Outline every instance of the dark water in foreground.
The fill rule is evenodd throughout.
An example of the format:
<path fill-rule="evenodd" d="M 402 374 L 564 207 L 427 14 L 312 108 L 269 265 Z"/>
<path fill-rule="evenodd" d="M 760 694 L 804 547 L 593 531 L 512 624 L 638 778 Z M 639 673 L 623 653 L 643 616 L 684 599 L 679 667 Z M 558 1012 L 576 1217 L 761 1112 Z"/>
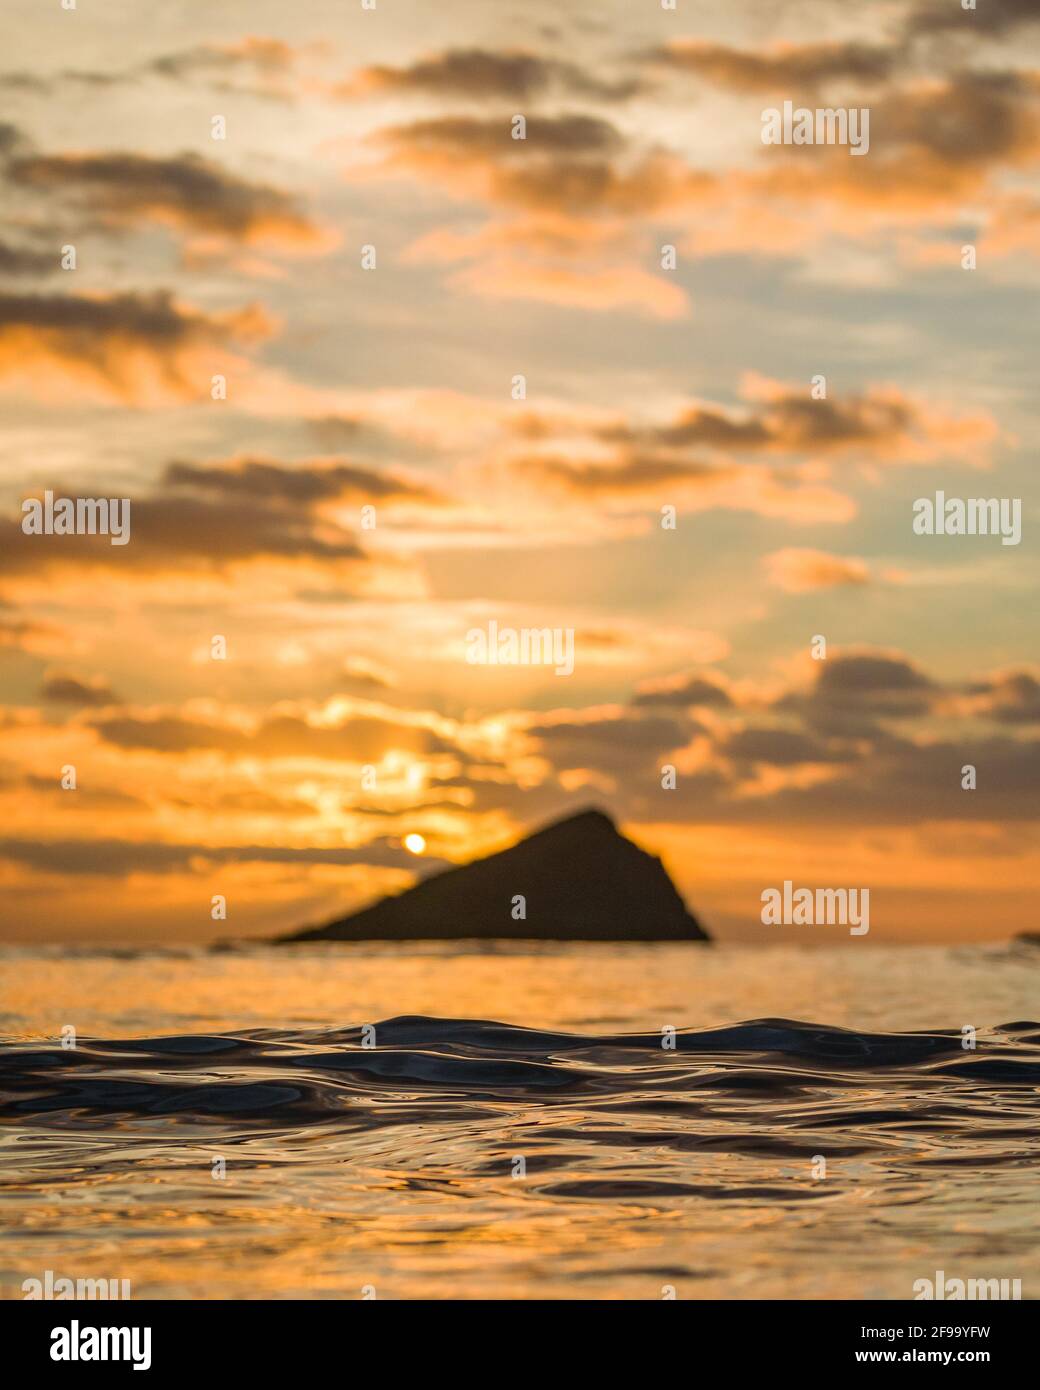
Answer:
<path fill-rule="evenodd" d="M 5 1228 L 0 1273 L 7 1297 L 18 1297 L 25 1277 L 130 1277 L 136 1297 L 183 1296 L 474 1297 L 660 1297 L 668 1285 L 681 1297 L 913 1297 L 913 1281 L 924 1277 L 1020 1278 L 1025 1299 L 1040 1290 L 1037 1165 L 1040 1160 L 1040 1022 L 986 1018 L 988 1009 L 1036 995 L 1040 965 L 1028 952 L 878 950 L 873 957 L 816 952 L 610 947 L 492 951 L 456 946 L 424 951 L 320 948 L 292 954 L 83 956 L 77 962 L 21 953 L 13 996 L 20 1025 L 0 1054 L 0 1222 Z M 475 992 L 536 1017 L 537 1028 L 456 1016 L 369 1018 L 355 1002 L 352 1026 L 297 1020 L 336 987 L 373 1001 L 389 988 L 410 1002 L 438 975 L 441 998 L 469 1001 Z M 808 991 L 820 1016 L 860 1013 L 869 1028 L 771 1018 L 719 1024 L 768 991 L 804 1014 Z M 76 989 L 98 1009 L 107 984 L 110 1038 L 80 1033 L 73 1051 L 53 1041 L 75 1017 Z M 249 1027 L 168 1027 L 207 1018 L 215 974 Z M 920 1015 L 951 1007 L 946 1026 L 907 1030 L 894 1017 L 916 999 Z M 148 1036 L 124 1036 L 141 1007 L 157 1020 Z M 979 1029 L 975 1051 L 961 1045 L 965 1025 Z M 674 1050 L 662 1046 L 663 1029 L 676 1028 Z M 594 1000 L 602 1016 L 577 1027 Z M 261 1024 L 279 1013 L 292 1027 Z"/>

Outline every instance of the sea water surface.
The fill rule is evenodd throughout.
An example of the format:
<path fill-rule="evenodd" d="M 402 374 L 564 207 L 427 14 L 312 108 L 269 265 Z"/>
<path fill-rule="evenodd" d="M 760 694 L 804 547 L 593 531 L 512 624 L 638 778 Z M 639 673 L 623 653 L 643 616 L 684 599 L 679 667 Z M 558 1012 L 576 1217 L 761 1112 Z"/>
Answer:
<path fill-rule="evenodd" d="M 1020 1278 L 1023 1299 L 1040 1294 L 1040 949 L 1022 948 L 883 948 L 856 941 L 831 948 L 436 943 L 124 952 L 5 951 L 0 958 L 0 1289 L 20 1299 L 23 1280 L 45 1276 L 130 1279 L 134 1298 L 912 1298 L 919 1278 Z"/>

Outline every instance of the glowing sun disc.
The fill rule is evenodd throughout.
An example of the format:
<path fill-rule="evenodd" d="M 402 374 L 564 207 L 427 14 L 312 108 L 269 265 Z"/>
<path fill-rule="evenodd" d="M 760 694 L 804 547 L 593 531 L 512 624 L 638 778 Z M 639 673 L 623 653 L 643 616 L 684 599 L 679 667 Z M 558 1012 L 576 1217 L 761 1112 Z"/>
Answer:
<path fill-rule="evenodd" d="M 410 853 L 418 855 L 422 853 L 426 847 L 426 842 L 423 836 L 417 833 L 410 833 L 404 837 L 403 843 L 405 847 Z"/>

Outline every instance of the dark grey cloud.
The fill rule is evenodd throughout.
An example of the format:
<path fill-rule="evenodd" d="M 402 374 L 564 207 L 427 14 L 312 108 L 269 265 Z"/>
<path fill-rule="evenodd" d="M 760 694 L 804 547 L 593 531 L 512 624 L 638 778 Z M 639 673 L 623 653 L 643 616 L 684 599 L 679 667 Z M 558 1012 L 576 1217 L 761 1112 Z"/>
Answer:
<path fill-rule="evenodd" d="M 173 79 L 180 79 L 198 76 L 218 76 L 244 69 L 253 69 L 262 76 L 273 77 L 290 72 L 298 57 L 298 51 L 285 41 L 270 37 L 252 36 L 238 43 L 225 45 L 205 44 L 159 56 L 146 64 L 142 70 Z"/>
<path fill-rule="evenodd" d="M 250 737 L 240 730 L 172 716 L 142 718 L 126 715 L 96 721 L 93 726 L 105 741 L 127 750 L 144 750 L 168 753 L 183 753 L 193 751 L 218 751 L 228 753 L 244 752 L 250 745 Z"/>
<path fill-rule="evenodd" d="M 1035 0 L 978 0 L 977 8 L 971 11 L 964 10 L 957 0 L 926 0 L 910 11 L 906 27 L 911 34 L 959 34 L 970 40 L 980 35 L 995 37 L 1006 35 L 1021 27 L 1040 23 L 1040 13 Z"/>
<path fill-rule="evenodd" d="M 552 764 L 557 773 L 575 769 L 589 769 L 620 779 L 656 775 L 655 770 L 663 755 L 686 745 L 698 727 L 693 721 L 680 715 L 666 716 L 633 711 L 614 716 L 588 719 L 554 719 L 528 725 L 525 732 L 537 742 L 539 752 Z"/>
<path fill-rule="evenodd" d="M 584 113 L 528 116 L 525 140 L 512 139 L 509 112 L 494 118 L 455 115 L 383 127 L 370 137 L 370 143 L 383 154 L 382 171 L 393 175 L 410 174 L 444 188 L 450 194 L 530 213 L 580 219 L 648 216 L 664 209 L 679 209 L 718 185 L 717 175 L 691 170 L 681 159 L 665 150 L 630 139 L 611 121 Z M 549 226 L 541 232 L 542 244 L 559 243 L 562 228 Z"/>
<path fill-rule="evenodd" d="M 226 498 L 250 498 L 309 505 L 339 499 L 363 501 L 398 501 L 433 505 L 442 500 L 434 490 L 398 475 L 335 459 L 298 461 L 291 464 L 265 458 L 241 458 L 207 464 L 176 461 L 166 467 L 163 479 L 165 486 L 176 489 L 187 489 Z"/>
<path fill-rule="evenodd" d="M 0 122 L 0 158 L 8 158 L 19 151 L 28 148 L 29 143 L 23 131 L 18 127 L 8 122 Z"/>
<path fill-rule="evenodd" d="M 209 398 L 210 377 L 196 370 L 194 359 L 200 350 L 208 352 L 257 339 L 269 331 L 268 321 L 256 306 L 225 314 L 211 314 L 177 303 L 168 291 L 98 295 L 15 293 L 0 291 L 0 375 L 34 368 L 43 373 L 59 368 L 67 375 L 132 403 L 139 398 L 143 371 L 167 393 L 181 399 Z"/>
<path fill-rule="evenodd" d="M 425 727 L 369 716 L 353 717 L 336 726 L 317 726 L 295 716 L 273 716 L 250 731 L 176 716 L 139 717 L 127 715 L 94 720 L 93 726 L 104 741 L 125 749 L 177 754 L 199 751 L 215 751 L 229 756 L 244 755 L 267 758 L 315 759 L 337 762 L 377 762 L 392 750 L 429 755 L 455 752 L 452 744 Z"/>
<path fill-rule="evenodd" d="M 900 60 L 898 48 L 859 41 L 825 41 L 789 44 L 777 49 L 739 49 L 729 45 L 697 40 L 677 39 L 646 54 L 650 64 L 686 74 L 692 74 L 712 83 L 741 92 L 811 89 L 836 79 L 875 83 L 887 80 Z"/>
<path fill-rule="evenodd" d="M 175 343 L 191 336 L 194 325 L 207 322 L 201 315 L 195 319 L 179 310 L 168 290 L 150 294 L 126 293 L 103 298 L 70 295 L 0 294 L 0 331 L 7 328 L 26 328 L 86 335 L 99 340 L 109 335 L 120 334 L 131 340 Z"/>
<path fill-rule="evenodd" d="M 416 859 L 391 840 L 381 839 L 359 848 L 181 844 L 104 839 L 25 840 L 9 837 L 0 838 L 0 858 L 41 872 L 80 876 L 124 877 L 130 874 L 180 873 L 217 864 L 269 863 L 303 865 L 327 865 L 417 869 Z M 422 862 L 423 871 L 449 867 L 444 861 L 425 855 Z"/>
<path fill-rule="evenodd" d="M 100 679 L 88 682 L 83 681 L 72 675 L 56 673 L 46 676 L 39 694 L 44 701 L 81 707 L 102 707 L 119 703 L 119 698 L 107 683 Z"/>
<path fill-rule="evenodd" d="M 1040 775 L 1040 741 L 966 736 L 960 741 L 922 742 L 881 737 L 874 745 L 866 744 L 858 757 L 834 764 L 831 776 L 808 787 L 785 786 L 753 796 L 741 794 L 738 783 L 740 768 L 731 776 L 713 767 L 693 774 L 679 774 L 675 789 L 665 791 L 654 778 L 620 787 L 614 801 L 624 818 L 685 825 L 745 825 L 769 828 L 827 826 L 851 830 L 936 824 L 992 823 L 1018 826 L 1040 822 L 1040 800 L 1035 793 Z M 978 790 L 968 792 L 961 787 L 962 766 L 973 764 L 978 770 Z M 795 766 L 794 760 L 779 760 L 776 767 Z"/>
<path fill-rule="evenodd" d="M 187 229 L 244 242 L 265 239 L 298 245 L 319 239 L 318 229 L 300 210 L 294 197 L 270 184 L 250 182 L 191 152 L 163 158 L 117 151 L 104 153 L 16 154 L 8 158 L 7 177 L 14 185 L 77 199 L 106 226 L 129 226 L 145 221 L 166 222 Z"/>
<path fill-rule="evenodd" d="M 728 707 L 732 705 L 732 700 L 727 690 L 714 677 L 694 674 L 679 683 L 672 683 L 642 690 L 632 697 L 631 704 L 635 707 L 688 707 L 697 705 L 715 707 Z"/>
<path fill-rule="evenodd" d="M 1040 120 L 1036 111 L 1040 88 L 1033 74 L 1007 70 L 974 70 L 957 72 L 941 84 L 894 91 L 877 104 L 872 115 L 872 139 L 881 147 L 890 147 L 955 169 L 1019 163 L 1035 158 L 1040 147 Z"/>
<path fill-rule="evenodd" d="M 567 457 L 535 454 L 514 459 L 511 465 L 516 471 L 539 481 L 557 486 L 577 495 L 622 497 L 642 493 L 647 490 L 694 484 L 710 485 L 737 475 L 737 466 L 699 461 L 678 462 L 650 455 L 627 456 L 616 463 L 577 460 Z"/>
<path fill-rule="evenodd" d="M 783 728 L 747 727 L 729 732 L 719 746 L 723 754 L 736 760 L 782 767 L 813 763 L 841 761 L 849 759 L 849 752 L 804 732 Z"/>
<path fill-rule="evenodd" d="M 129 543 L 113 547 L 106 535 L 24 535 L 18 520 L 9 520 L 6 544 L 0 551 L 0 574 L 30 573 L 39 568 L 98 568 L 149 573 L 182 570 L 220 574 L 235 564 L 260 558 L 323 563 L 338 567 L 368 565 L 369 558 L 352 534 L 330 524 L 321 527 L 307 510 L 276 505 L 264 499 L 180 497 L 169 493 L 131 500 L 131 531 Z M 82 496 L 85 491 L 56 488 L 55 495 Z M 106 496 L 105 490 L 95 490 L 89 496 Z"/>
<path fill-rule="evenodd" d="M 683 411 L 668 425 L 645 429 L 621 425 L 606 426 L 597 433 L 606 443 L 654 445 L 669 448 L 699 447 L 738 452 L 760 452 L 836 451 L 855 447 L 875 450 L 899 445 L 920 422 L 918 411 L 908 399 L 894 396 L 856 396 L 813 401 L 804 391 L 778 389 L 776 394 L 747 413 L 733 414 L 714 406 L 694 406 Z"/>
<path fill-rule="evenodd" d="M 35 95 L 45 94 L 51 90 L 51 84 L 37 74 L 24 71 L 7 71 L 0 74 L 0 92 L 7 93 L 31 93 Z"/>
<path fill-rule="evenodd" d="M 179 82 L 201 79 L 214 89 L 287 100 L 294 95 L 291 80 L 300 52 L 284 41 L 273 37 L 250 36 L 233 44 L 204 44 L 163 54 L 127 68 L 109 71 L 81 68 L 67 68 L 47 76 L 23 71 L 11 71 L 0 75 L 0 90 L 24 91 L 46 95 L 59 90 L 63 84 L 72 83 L 98 88 L 137 84 L 144 78 L 156 76 Z"/>
<path fill-rule="evenodd" d="M 0 275 L 12 276 L 49 274 L 58 271 L 60 267 L 60 256 L 57 245 L 46 249 L 39 246 L 19 245 L 0 240 Z"/>
<path fill-rule="evenodd" d="M 815 690 L 824 698 L 835 696 L 841 698 L 870 699 L 878 695 L 917 693 L 934 691 L 936 685 L 908 660 L 902 657 L 871 653 L 860 654 L 842 653 L 820 664 Z"/>
<path fill-rule="evenodd" d="M 425 119 L 381 129 L 373 138 L 377 143 L 419 153 L 425 150 L 432 152 L 498 158 L 524 158 L 534 151 L 559 155 L 600 155 L 616 153 L 624 147 L 623 136 L 612 123 L 599 117 L 579 113 L 559 116 L 531 116 L 526 122 L 526 140 L 511 139 L 511 118 L 507 116 L 488 118 L 453 116 Z"/>
<path fill-rule="evenodd" d="M 130 542 L 113 547 L 106 536 L 74 535 L 64 536 L 24 535 L 19 520 L 9 520 L 7 540 L 0 550 L 0 574 L 27 573 L 38 567 L 76 567 L 155 572 L 180 569 L 219 573 L 236 564 L 262 558 L 325 564 L 349 574 L 374 563 L 352 532 L 321 512 L 324 505 L 335 501 L 439 509 L 446 500 L 432 488 L 399 474 L 334 459 L 285 462 L 269 459 L 243 458 L 203 463 L 176 461 L 167 465 L 154 492 L 130 499 Z M 50 487 L 55 496 L 109 496 L 111 489 L 98 485 L 72 487 L 55 480 Z"/>
<path fill-rule="evenodd" d="M 966 688 L 975 712 L 1003 724 L 1021 724 L 1040 723 L 1040 680 L 1032 671 L 1021 670 L 1003 672 L 982 682 L 971 684 Z"/>
<path fill-rule="evenodd" d="M 520 50 L 490 50 L 475 48 L 445 50 L 403 66 L 375 65 L 361 69 L 337 90 L 339 95 L 353 97 L 379 93 L 409 93 L 478 100 L 500 98 L 529 99 L 555 89 L 602 99 L 620 99 L 633 95 L 642 84 L 633 77 L 612 82 L 590 74 L 576 63 Z"/>
<path fill-rule="evenodd" d="M 809 692 L 789 692 L 778 699 L 775 709 L 797 715 L 812 729 L 850 737 L 870 735 L 878 721 L 909 719 L 926 716 L 943 696 L 943 690 L 905 658 L 878 653 L 846 653 L 835 654 L 819 662 L 815 680 Z"/>

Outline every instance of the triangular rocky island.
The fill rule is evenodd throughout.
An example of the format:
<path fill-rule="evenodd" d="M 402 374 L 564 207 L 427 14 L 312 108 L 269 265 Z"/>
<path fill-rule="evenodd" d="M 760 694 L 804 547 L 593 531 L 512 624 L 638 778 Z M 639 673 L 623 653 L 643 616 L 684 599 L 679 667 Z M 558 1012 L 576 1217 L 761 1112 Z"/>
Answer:
<path fill-rule="evenodd" d="M 604 941 L 706 941 L 709 935 L 688 911 L 659 859 L 643 851 L 621 834 L 607 814 L 591 808 L 546 826 L 507 849 L 430 876 L 408 890 L 322 926 L 307 928 L 279 940 L 284 943 L 324 940 L 516 939 Z M 514 917 L 516 898 L 523 898 L 524 919 Z"/>

